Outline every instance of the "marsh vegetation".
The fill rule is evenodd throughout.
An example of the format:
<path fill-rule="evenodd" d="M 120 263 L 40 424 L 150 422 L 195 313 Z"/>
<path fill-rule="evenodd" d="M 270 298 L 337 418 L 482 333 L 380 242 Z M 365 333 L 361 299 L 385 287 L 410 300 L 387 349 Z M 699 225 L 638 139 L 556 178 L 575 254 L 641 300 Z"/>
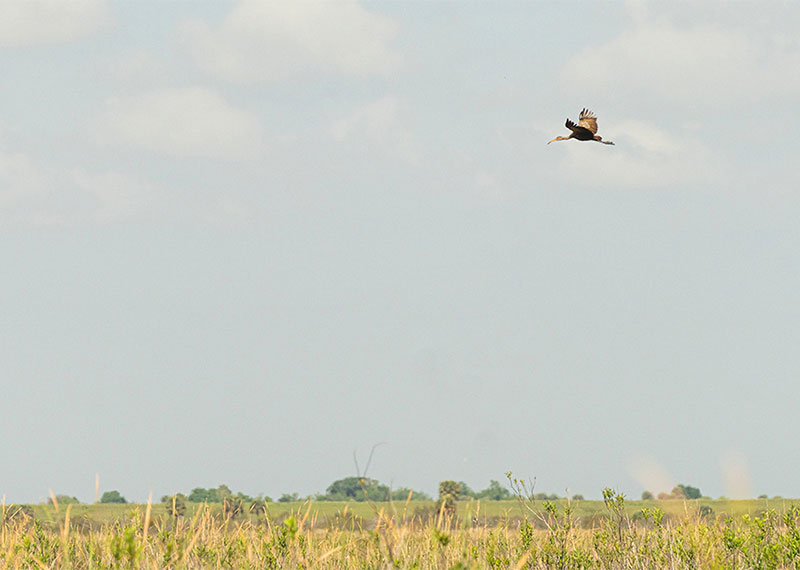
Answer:
<path fill-rule="evenodd" d="M 800 567 L 800 510 L 789 501 L 626 501 L 622 495 L 606 489 L 603 501 L 533 501 L 523 495 L 512 501 L 461 501 L 453 511 L 433 501 L 342 503 L 272 503 L 257 511 L 231 513 L 218 505 L 192 505 L 179 514 L 164 504 L 148 505 L 115 504 L 20 507 L 4 506 L 0 542 L 0 568 L 117 569 L 283 568 L 314 569 L 338 568 L 481 569 L 545 569 L 710 568 L 727 569 L 750 568 L 776 569 Z"/>

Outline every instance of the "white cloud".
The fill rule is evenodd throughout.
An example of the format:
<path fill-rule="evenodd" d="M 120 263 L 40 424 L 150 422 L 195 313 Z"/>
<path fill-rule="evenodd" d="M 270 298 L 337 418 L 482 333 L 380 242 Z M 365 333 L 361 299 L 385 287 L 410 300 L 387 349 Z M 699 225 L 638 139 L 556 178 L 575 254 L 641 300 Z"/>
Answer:
<path fill-rule="evenodd" d="M 615 142 L 616 146 L 609 146 L 598 143 L 573 141 L 555 142 L 550 146 L 560 145 L 564 154 L 559 166 L 560 176 L 574 183 L 591 185 L 597 187 L 626 189 L 657 188 L 678 184 L 692 184 L 718 180 L 724 175 L 718 157 L 701 143 L 691 138 L 672 135 L 652 124 L 634 121 L 627 121 L 614 125 L 613 136 L 608 132 L 606 138 Z"/>
<path fill-rule="evenodd" d="M 200 214 L 201 219 L 210 225 L 219 228 L 231 229 L 249 226 L 252 222 L 254 218 L 253 208 L 245 202 L 230 196 L 221 196 L 216 198 L 212 201 L 203 205 Z"/>
<path fill-rule="evenodd" d="M 93 130 L 99 142 L 123 144 L 177 156 L 237 158 L 251 156 L 260 150 L 261 139 L 258 119 L 250 113 L 233 107 L 214 91 L 201 88 L 173 88 L 155 90 L 140 96 L 116 98 L 107 101 L 105 112 Z"/>
<path fill-rule="evenodd" d="M 710 24 L 677 26 L 665 21 L 649 22 L 643 13 L 636 12 L 634 28 L 603 44 L 587 47 L 574 56 L 563 71 L 562 79 L 572 90 L 585 92 L 587 87 L 619 96 L 623 94 L 663 98 L 686 104 L 705 106 L 742 103 L 761 98 L 765 95 L 795 93 L 800 92 L 800 74 L 789 72 L 800 67 L 800 42 L 797 38 L 779 34 L 757 33 L 737 27 L 726 28 Z"/>
<path fill-rule="evenodd" d="M 396 68 L 399 59 L 389 49 L 388 44 L 395 32 L 395 26 L 388 18 L 368 12 L 354 0 L 344 0 L 336 2 L 265 2 L 258 0 L 243 0 L 238 3 L 220 25 L 215 27 L 201 21 L 187 21 L 181 27 L 181 37 L 202 67 L 225 79 L 240 82 L 270 81 L 313 73 L 340 72 L 350 74 L 388 73 Z"/>
<path fill-rule="evenodd" d="M 83 224 L 106 224 L 127 220 L 141 212 L 146 192 L 145 187 L 124 174 L 113 172 L 89 173 L 80 169 L 65 171 L 50 169 L 37 163 L 27 155 L 20 153 L 0 153 L 0 227 L 65 227 Z"/>
<path fill-rule="evenodd" d="M 387 96 L 354 109 L 351 113 L 333 122 L 330 127 L 330 135 L 336 142 L 366 142 L 372 145 L 377 145 L 387 153 L 406 161 L 415 163 L 418 159 L 418 155 L 412 134 L 404 125 L 400 117 L 400 107 L 399 102 L 395 97 Z"/>
<path fill-rule="evenodd" d="M 0 3 L 0 46 L 16 47 L 43 44 L 67 42 L 89 34 L 97 30 L 108 21 L 108 8 L 106 0 L 8 0 Z"/>
<path fill-rule="evenodd" d="M 38 193 L 42 190 L 43 184 L 41 175 L 29 157 L 21 153 L 0 153 L 0 206 L 7 202 Z"/>
<path fill-rule="evenodd" d="M 141 85 L 146 84 L 152 85 L 163 83 L 168 77 L 168 61 L 163 57 L 152 51 L 140 48 L 132 50 L 119 57 L 107 60 L 107 72 L 122 82 Z"/>
<path fill-rule="evenodd" d="M 106 224 L 121 221 L 131 218 L 141 210 L 145 201 L 146 191 L 143 185 L 131 179 L 126 175 L 116 172 L 89 173 L 81 169 L 77 169 L 71 172 L 71 178 L 77 193 L 84 194 L 93 201 L 90 217 L 95 223 Z"/>

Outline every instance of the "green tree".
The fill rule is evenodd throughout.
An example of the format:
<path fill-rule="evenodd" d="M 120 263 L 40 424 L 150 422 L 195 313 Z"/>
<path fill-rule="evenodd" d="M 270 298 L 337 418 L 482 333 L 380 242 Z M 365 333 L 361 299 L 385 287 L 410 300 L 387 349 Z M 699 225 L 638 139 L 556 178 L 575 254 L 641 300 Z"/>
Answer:
<path fill-rule="evenodd" d="M 326 500 L 343 501 L 363 501 L 367 500 L 379 502 L 391 499 L 391 492 L 388 486 L 380 484 L 377 480 L 365 478 L 353 477 L 347 477 L 336 481 L 327 488 L 325 496 Z"/>
<path fill-rule="evenodd" d="M 687 499 L 699 499 L 703 496 L 699 488 L 683 484 L 679 484 L 676 488 L 673 489 L 672 494 L 678 497 L 681 495 Z M 676 493 L 677 490 L 680 490 L 680 493 Z"/>
<path fill-rule="evenodd" d="M 683 492 L 683 496 L 689 499 L 698 499 L 703 496 L 703 495 L 697 487 L 693 487 L 690 485 L 684 485 L 682 484 L 677 487 Z"/>
<path fill-rule="evenodd" d="M 458 499 L 461 500 L 467 500 L 473 498 L 479 498 L 476 492 L 470 488 L 468 484 L 463 481 L 459 482 L 460 487 L 460 491 Z"/>
<path fill-rule="evenodd" d="M 193 489 L 192 490 L 187 498 L 187 502 L 203 503 L 201 502 L 216 503 L 221 503 L 228 499 L 234 497 L 234 494 L 228 486 L 223 483 L 216 488 L 209 488 L 207 489 L 198 487 Z M 239 492 L 238 496 L 244 500 L 250 501 L 253 499 Z"/>
<path fill-rule="evenodd" d="M 655 498 L 654 497 L 653 493 L 647 490 L 646 490 L 642 492 L 641 499 L 644 501 L 648 500 L 652 500 Z"/>
<path fill-rule="evenodd" d="M 392 491 L 391 496 L 392 500 L 397 501 L 401 501 L 405 502 L 408 498 L 410 492 L 411 494 L 411 500 L 414 501 L 426 500 L 430 500 L 430 496 L 423 492 L 419 491 L 414 491 L 408 488 L 402 487 Z"/>
<path fill-rule="evenodd" d="M 503 500 L 510 499 L 512 496 L 511 492 L 506 488 L 501 485 L 497 480 L 490 480 L 489 486 L 476 494 L 477 498 L 488 500 Z"/>
<path fill-rule="evenodd" d="M 55 495 L 55 499 L 59 505 L 76 504 L 80 504 L 80 501 L 75 497 L 71 497 L 67 495 L 60 494 Z M 51 505 L 53 503 L 53 499 L 51 497 L 50 501 Z"/>
<path fill-rule="evenodd" d="M 334 481 L 326 490 L 326 494 L 334 500 L 363 500 L 364 488 L 371 485 L 377 484 L 377 481 L 369 479 L 356 477 L 347 477 Z"/>
<path fill-rule="evenodd" d="M 187 498 L 188 502 L 198 503 L 209 502 L 217 502 L 216 495 L 216 491 L 213 489 L 198 488 L 193 488 Z"/>
<path fill-rule="evenodd" d="M 234 494 L 227 485 L 221 484 L 214 490 L 215 500 L 214 502 L 219 502 L 224 503 L 224 501 L 232 498 Z"/>
<path fill-rule="evenodd" d="M 162 500 L 169 515 L 176 518 L 185 515 L 187 509 L 186 500 L 186 496 L 180 493 L 171 496 L 167 495 L 162 497 Z"/>
<path fill-rule="evenodd" d="M 278 502 L 284 503 L 289 502 L 294 502 L 299 501 L 299 496 L 297 492 L 289 494 L 290 493 L 285 493 L 280 496 L 278 500 Z"/>
<path fill-rule="evenodd" d="M 117 490 L 113 490 L 104 492 L 100 499 L 100 503 L 127 503 L 126 499 Z"/>
<path fill-rule="evenodd" d="M 533 496 L 535 500 L 546 501 L 555 501 L 561 498 L 556 494 L 549 494 L 542 492 L 540 493 L 535 493 Z"/>
<path fill-rule="evenodd" d="M 437 504 L 437 510 L 442 511 L 450 515 L 454 515 L 456 511 L 456 503 L 461 491 L 460 485 L 458 482 L 451 480 L 446 480 L 439 483 L 439 498 Z"/>

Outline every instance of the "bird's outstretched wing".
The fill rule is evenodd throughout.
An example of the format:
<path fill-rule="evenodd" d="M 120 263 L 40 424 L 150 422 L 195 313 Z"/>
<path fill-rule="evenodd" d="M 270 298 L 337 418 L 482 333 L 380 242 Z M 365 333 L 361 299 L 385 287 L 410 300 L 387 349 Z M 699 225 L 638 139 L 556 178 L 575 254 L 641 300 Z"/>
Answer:
<path fill-rule="evenodd" d="M 579 121 L 578 126 L 582 127 L 590 131 L 594 135 L 596 134 L 598 129 L 597 124 L 597 119 L 595 115 L 590 111 L 584 107 L 581 112 L 579 116 Z"/>
<path fill-rule="evenodd" d="M 568 129 L 572 131 L 580 140 L 585 140 L 580 137 L 586 137 L 590 138 L 594 135 L 589 129 L 582 124 L 576 124 L 569 119 L 567 119 L 565 125 Z"/>

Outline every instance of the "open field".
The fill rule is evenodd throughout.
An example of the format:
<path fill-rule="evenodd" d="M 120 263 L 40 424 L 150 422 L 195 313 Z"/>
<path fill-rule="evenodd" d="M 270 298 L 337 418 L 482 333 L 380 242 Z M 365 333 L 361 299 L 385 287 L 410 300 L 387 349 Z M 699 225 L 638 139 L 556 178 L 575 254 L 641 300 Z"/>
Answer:
<path fill-rule="evenodd" d="M 616 501 L 587 501 L 572 513 L 561 504 L 517 511 L 511 502 L 499 505 L 461 504 L 454 518 L 442 512 L 419 516 L 398 510 L 406 505 L 369 504 L 280 504 L 266 516 L 232 520 L 222 517 L 217 509 L 201 504 L 177 519 L 168 518 L 160 505 L 73 506 L 69 509 L 39 506 L 34 509 L 35 516 L 4 516 L 0 537 L 0 568 L 29 569 L 220 569 L 280 568 L 305 569 L 505 569 L 643 569 L 648 568 L 736 570 L 741 568 L 780 569 L 800 568 L 800 510 L 786 501 L 708 501 L 715 512 L 700 513 L 699 505 L 674 501 L 650 504 Z M 580 525 L 581 516 L 592 518 L 592 526 Z M 369 525 L 356 524 L 360 518 Z"/>
<path fill-rule="evenodd" d="M 352 502 L 318 502 L 268 503 L 268 515 L 270 519 L 281 520 L 292 513 L 309 511 L 309 517 L 321 523 L 345 513 L 363 520 L 366 526 L 376 519 L 376 513 L 382 510 L 403 520 L 435 511 L 435 501 L 422 501 L 382 503 Z M 654 509 L 659 508 L 670 518 L 681 518 L 696 512 L 703 507 L 709 507 L 716 516 L 757 515 L 771 509 L 782 512 L 792 504 L 800 504 L 800 500 L 776 498 L 737 500 L 717 499 L 649 501 L 625 500 L 625 509 L 628 516 L 633 518 L 644 508 Z M 457 519 L 493 524 L 500 520 L 516 520 L 531 513 L 516 500 L 498 501 L 472 501 L 457 502 Z M 130 504 L 80 504 L 71 506 L 71 518 L 75 521 L 86 520 L 99 523 L 126 520 L 134 511 L 143 511 L 147 505 Z M 595 518 L 604 516 L 607 511 L 603 500 L 585 500 L 571 502 L 574 517 L 579 521 L 588 522 Z M 58 514 L 51 505 L 31 505 L 36 518 L 43 521 L 54 521 L 63 517 L 64 505 Z M 153 517 L 167 516 L 164 504 L 157 503 L 152 505 L 151 512 Z M 187 517 L 191 517 L 204 505 L 196 503 L 187 503 Z M 221 506 L 213 503 L 210 507 L 212 513 L 221 514 Z M 565 500 L 553 501 L 560 510 L 567 504 Z M 543 503 L 538 501 L 533 507 L 541 510 Z M 254 519 L 259 518 L 253 515 L 246 518 Z"/>

